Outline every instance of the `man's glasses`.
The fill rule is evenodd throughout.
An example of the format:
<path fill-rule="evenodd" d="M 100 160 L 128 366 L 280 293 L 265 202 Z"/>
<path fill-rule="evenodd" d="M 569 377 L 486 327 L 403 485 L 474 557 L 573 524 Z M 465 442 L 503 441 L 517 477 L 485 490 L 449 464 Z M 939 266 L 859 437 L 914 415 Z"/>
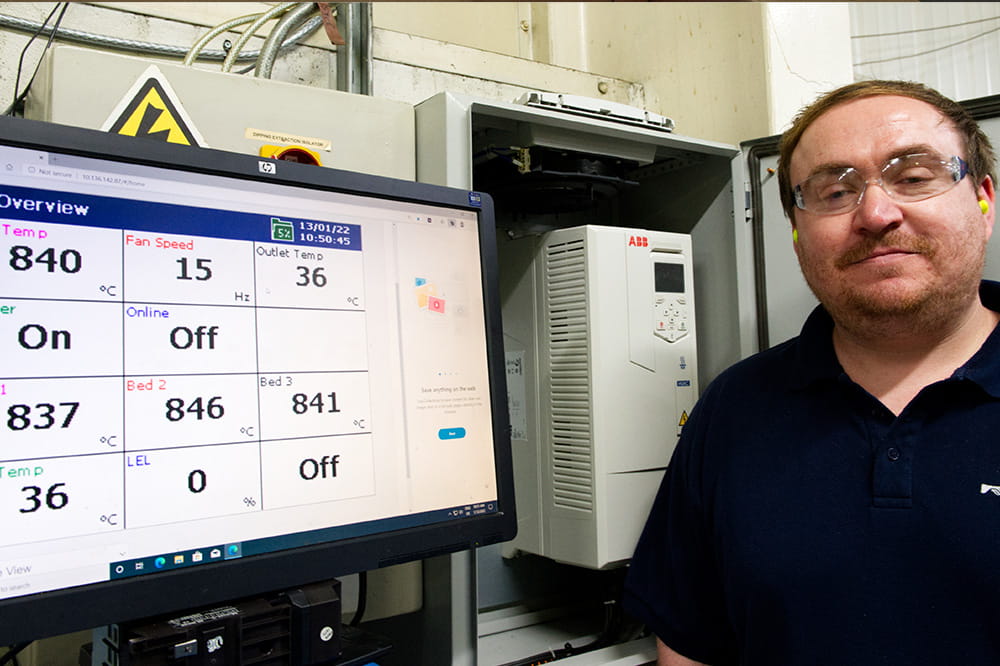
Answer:
<path fill-rule="evenodd" d="M 887 162 L 881 170 L 879 178 L 867 180 L 853 167 L 831 169 L 817 173 L 798 184 L 793 190 L 797 208 L 819 215 L 833 215 L 851 212 L 859 206 L 869 185 L 878 185 L 895 201 L 905 203 L 921 201 L 941 194 L 953 188 L 968 172 L 968 164 L 958 156 L 941 161 L 940 156 L 929 154 L 912 154 L 894 158 Z"/>

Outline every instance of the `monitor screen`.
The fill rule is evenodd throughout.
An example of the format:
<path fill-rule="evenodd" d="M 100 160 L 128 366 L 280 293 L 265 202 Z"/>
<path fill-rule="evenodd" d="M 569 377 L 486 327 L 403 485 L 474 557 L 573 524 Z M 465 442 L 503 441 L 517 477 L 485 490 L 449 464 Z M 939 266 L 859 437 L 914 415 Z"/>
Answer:
<path fill-rule="evenodd" d="M 224 601 L 511 538 L 515 528 L 501 343 L 492 203 L 482 194 L 210 150 L 182 147 L 20 119 L 0 118 L 0 505 L 0 642 L 13 642 Z"/>

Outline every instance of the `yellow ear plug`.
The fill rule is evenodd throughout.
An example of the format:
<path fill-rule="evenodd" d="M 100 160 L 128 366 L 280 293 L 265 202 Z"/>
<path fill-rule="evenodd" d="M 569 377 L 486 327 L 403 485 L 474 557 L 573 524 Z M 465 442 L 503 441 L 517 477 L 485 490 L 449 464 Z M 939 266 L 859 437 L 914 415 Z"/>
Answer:
<path fill-rule="evenodd" d="M 979 202 L 980 208 L 983 214 L 987 213 L 989 209 L 989 204 L 986 200 L 980 199 Z"/>
<path fill-rule="evenodd" d="M 793 228 L 792 233 L 793 244 L 798 242 L 798 233 L 797 228 Z"/>

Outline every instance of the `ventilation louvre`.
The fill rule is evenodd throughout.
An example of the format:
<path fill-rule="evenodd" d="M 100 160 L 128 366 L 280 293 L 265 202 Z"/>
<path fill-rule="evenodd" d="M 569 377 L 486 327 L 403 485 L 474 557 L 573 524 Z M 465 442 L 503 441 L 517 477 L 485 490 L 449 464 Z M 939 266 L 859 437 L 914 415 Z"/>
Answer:
<path fill-rule="evenodd" d="M 585 282 L 585 245 L 583 239 L 550 245 L 545 248 L 545 272 L 547 289 L 545 295 L 546 331 L 550 351 L 548 373 L 551 378 L 551 389 L 548 397 L 551 416 L 549 438 L 552 443 L 553 506 L 593 512 L 593 475 L 590 379 L 588 359 L 589 339 Z"/>

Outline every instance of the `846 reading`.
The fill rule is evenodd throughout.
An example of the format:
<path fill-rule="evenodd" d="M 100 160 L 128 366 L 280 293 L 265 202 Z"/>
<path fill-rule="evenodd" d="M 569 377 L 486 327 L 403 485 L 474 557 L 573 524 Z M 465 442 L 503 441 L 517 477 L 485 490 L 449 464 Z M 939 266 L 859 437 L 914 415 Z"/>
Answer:
<path fill-rule="evenodd" d="M 195 415 L 197 420 L 202 420 L 205 415 L 210 419 L 219 419 L 224 415 L 225 411 L 221 402 L 221 396 L 214 396 L 205 403 L 200 396 L 195 399 L 185 408 L 185 401 L 180 398 L 171 398 L 166 401 L 166 417 L 169 421 L 176 422 L 182 420 L 187 413 Z"/>

